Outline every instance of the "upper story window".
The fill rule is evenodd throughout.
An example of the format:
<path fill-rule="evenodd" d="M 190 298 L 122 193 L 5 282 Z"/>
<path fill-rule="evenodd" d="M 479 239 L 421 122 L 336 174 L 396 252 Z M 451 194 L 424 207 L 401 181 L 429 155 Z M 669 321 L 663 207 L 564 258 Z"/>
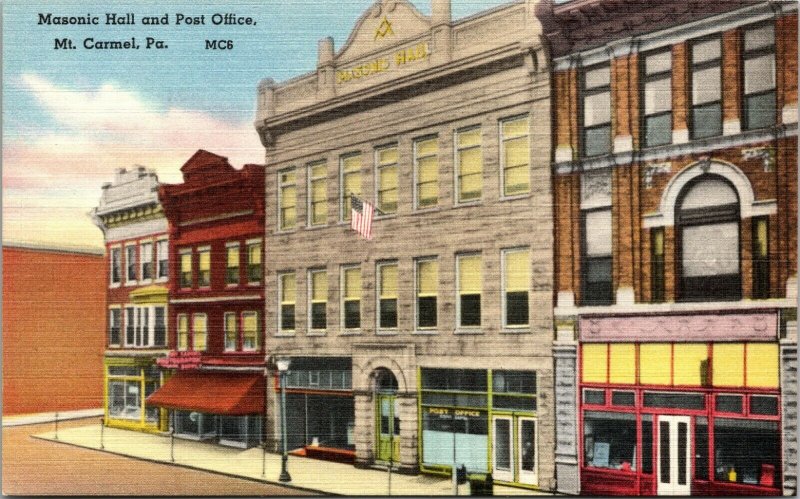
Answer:
<path fill-rule="evenodd" d="M 135 283 L 137 279 L 137 249 L 135 245 L 126 246 L 126 264 L 127 268 L 126 281 L 131 283 Z"/>
<path fill-rule="evenodd" d="M 582 215 L 583 228 L 581 269 L 582 291 L 581 301 L 583 305 L 608 305 L 613 303 L 612 268 L 612 211 L 610 206 L 602 208 L 583 210 Z"/>
<path fill-rule="evenodd" d="M 154 276 L 153 247 L 153 243 L 149 242 L 140 244 L 140 251 L 141 267 L 140 271 L 141 279 L 145 281 L 152 280 Z"/>
<path fill-rule="evenodd" d="M 240 275 L 240 247 L 238 242 L 234 243 L 228 243 L 226 246 L 226 285 L 235 285 L 239 283 Z"/>
<path fill-rule="evenodd" d="M 481 127 L 475 127 L 465 130 L 461 130 L 456 133 L 456 164 L 457 198 L 458 203 L 480 200 L 482 193 L 482 179 L 483 171 L 482 164 Z"/>
<path fill-rule="evenodd" d="M 503 325 L 507 327 L 529 327 L 529 304 L 530 274 L 530 251 L 526 248 L 506 250 L 503 253 L 503 285 L 504 289 L 503 296 Z"/>
<path fill-rule="evenodd" d="M 643 93 L 644 104 L 643 109 L 643 131 L 644 147 L 650 147 L 667 144 L 672 141 L 672 62 L 671 51 L 667 50 L 645 55 L 642 70 L 642 78 L 644 82 Z"/>
<path fill-rule="evenodd" d="M 326 269 L 309 271 L 310 293 L 310 330 L 323 331 L 327 328 L 327 310 L 328 288 L 328 278 Z"/>
<path fill-rule="evenodd" d="M 225 350 L 226 351 L 235 351 L 237 348 L 238 337 L 237 318 L 237 314 L 234 312 L 226 312 L 224 316 Z"/>
<path fill-rule="evenodd" d="M 169 263 L 169 256 L 168 239 L 157 240 L 156 247 L 156 258 L 158 266 L 158 279 L 168 279 Z"/>
<path fill-rule="evenodd" d="M 121 344 L 122 313 L 122 310 L 118 308 L 111 308 L 109 311 L 109 336 L 108 341 L 109 345 L 116 346 Z"/>
<path fill-rule="evenodd" d="M 361 271 L 359 266 L 353 267 L 342 267 L 342 304 L 341 308 L 342 312 L 342 323 L 344 330 L 356 330 L 361 328 Z"/>
<path fill-rule="evenodd" d="M 697 139 L 722 135 L 722 76 L 721 69 L 722 51 L 721 40 L 718 36 L 708 39 L 694 42 L 691 47 L 691 77 L 692 99 L 692 138 Z"/>
<path fill-rule="evenodd" d="M 278 172 L 279 178 L 279 226 L 280 230 L 287 230 L 295 227 L 296 223 L 297 190 L 296 185 L 296 174 L 294 169 Z"/>
<path fill-rule="evenodd" d="M 248 242 L 247 246 L 248 256 L 248 265 L 247 269 L 248 273 L 248 282 L 252 284 L 260 282 L 262 277 L 262 249 L 261 242 Z"/>
<path fill-rule="evenodd" d="M 308 218 L 308 225 L 323 225 L 327 223 L 328 209 L 327 182 L 327 163 L 323 161 L 308 165 L 308 197 L 309 201 Z"/>
<path fill-rule="evenodd" d="M 211 249 L 208 247 L 198 248 L 198 287 L 210 287 L 211 281 Z"/>
<path fill-rule="evenodd" d="M 762 128 L 776 124 L 776 81 L 775 40 L 774 23 L 745 30 L 743 38 L 744 78 L 743 129 L 748 130 Z"/>
<path fill-rule="evenodd" d="M 192 260 L 192 254 L 190 249 L 180 250 L 180 288 L 191 288 L 193 283 Z"/>
<path fill-rule="evenodd" d="M 192 335 L 191 340 L 192 346 L 192 350 L 197 351 L 205 351 L 207 347 L 207 337 L 208 333 L 207 316 L 205 313 L 197 313 L 192 315 Z"/>
<path fill-rule="evenodd" d="M 430 137 L 416 140 L 413 145 L 415 190 L 414 197 L 415 209 L 429 208 L 437 205 L 439 193 L 438 185 L 439 181 L 438 137 Z"/>
<path fill-rule="evenodd" d="M 759 217 L 752 220 L 753 260 L 753 298 L 761 299 L 770 297 L 770 277 L 769 234 L 769 224 L 768 217 Z"/>
<path fill-rule="evenodd" d="M 242 328 L 242 349 L 245 351 L 257 351 L 260 347 L 260 339 L 258 313 L 259 312 L 253 311 L 242 312 L 241 318 Z"/>
<path fill-rule="evenodd" d="M 582 139 L 583 156 L 594 156 L 611 153 L 611 101 L 610 68 L 607 64 L 586 69 L 583 74 L 582 103 L 582 124 L 583 128 Z"/>
<path fill-rule="evenodd" d="M 665 301 L 665 252 L 664 229 L 659 227 L 651 229 L 651 301 L 656 303 Z"/>
<path fill-rule="evenodd" d="M 351 195 L 361 198 L 361 172 L 362 162 L 361 153 L 352 155 L 344 156 L 340 158 L 340 217 L 341 221 L 349 221 L 351 216 Z"/>
<path fill-rule="evenodd" d="M 421 259 L 416 261 L 416 328 L 422 330 L 429 329 L 433 329 L 437 327 L 437 308 L 438 286 L 438 261 L 435 259 Z"/>
<path fill-rule="evenodd" d="M 506 120 L 500 122 L 501 140 L 502 187 L 503 196 L 513 196 L 528 193 L 530 189 L 530 153 L 529 130 L 529 118 L 525 116 Z"/>
<path fill-rule="evenodd" d="M 481 293 L 482 287 L 481 254 L 469 254 L 457 256 L 457 291 L 458 295 L 457 308 L 457 315 L 458 319 L 457 323 L 459 327 L 479 327 L 481 324 Z"/>
<path fill-rule="evenodd" d="M 677 204 L 677 233 L 679 241 L 679 259 L 680 264 L 679 299 L 687 301 L 739 300 L 741 295 L 739 205 L 738 195 L 729 182 L 720 176 L 705 174 L 692 181 L 680 194 Z"/>
<path fill-rule="evenodd" d="M 134 348 L 164 346 L 166 345 L 166 310 L 164 306 L 129 306 L 125 308 L 125 346 Z"/>
<path fill-rule="evenodd" d="M 296 283 L 295 273 L 284 273 L 279 275 L 279 289 L 280 305 L 279 330 L 283 333 L 289 333 L 294 332 L 295 328 Z"/>
<path fill-rule="evenodd" d="M 122 275 L 121 248 L 112 248 L 110 251 L 110 276 L 111 284 L 117 284 L 121 283 Z"/>
<path fill-rule="evenodd" d="M 378 330 L 396 329 L 398 324 L 398 312 L 397 308 L 398 292 L 398 267 L 396 263 L 384 263 L 378 265 Z"/>
<path fill-rule="evenodd" d="M 398 149 L 396 145 L 376 150 L 377 178 L 377 208 L 384 214 L 391 214 L 397 212 L 398 200 Z"/>
<path fill-rule="evenodd" d="M 178 314 L 177 317 L 177 349 L 181 351 L 185 351 L 189 349 L 189 325 L 188 316 L 185 314 Z"/>

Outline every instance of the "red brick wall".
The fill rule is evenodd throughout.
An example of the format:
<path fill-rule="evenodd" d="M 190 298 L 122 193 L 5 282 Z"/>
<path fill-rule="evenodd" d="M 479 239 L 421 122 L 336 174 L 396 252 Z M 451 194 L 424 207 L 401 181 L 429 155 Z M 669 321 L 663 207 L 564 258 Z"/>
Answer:
<path fill-rule="evenodd" d="M 103 355 L 105 340 L 106 266 L 104 256 L 15 248 L 3 246 L 3 411 L 4 415 L 73 410 L 102 407 Z"/>

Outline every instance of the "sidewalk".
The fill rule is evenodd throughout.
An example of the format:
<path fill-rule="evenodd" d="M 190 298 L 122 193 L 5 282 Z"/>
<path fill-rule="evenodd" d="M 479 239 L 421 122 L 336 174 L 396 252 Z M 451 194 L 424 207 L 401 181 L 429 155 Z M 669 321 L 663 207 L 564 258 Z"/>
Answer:
<path fill-rule="evenodd" d="M 26 425 L 42 423 L 54 421 L 57 413 L 59 421 L 62 421 L 92 417 L 99 417 L 103 415 L 103 408 L 89 409 L 57 412 L 47 412 L 30 414 L 12 415 L 6 415 L 2 416 L 2 427 Z"/>
<path fill-rule="evenodd" d="M 262 450 L 257 448 L 244 450 L 225 447 L 215 444 L 175 439 L 173 464 L 170 458 L 170 437 L 104 427 L 103 451 L 151 461 L 193 468 L 252 480 L 277 483 L 281 465 L 281 455 L 272 453 L 266 453 L 266 477 L 262 476 Z M 289 455 L 288 467 L 292 480 L 288 485 L 307 490 L 328 494 L 385 496 L 389 494 L 387 471 L 357 469 L 350 465 Z M 425 475 L 410 476 L 393 473 L 391 477 L 391 495 L 452 495 L 451 479 Z M 100 450 L 100 425 L 99 424 L 59 430 L 57 442 Z M 541 492 L 495 485 L 495 495 L 550 495 Z M 33 437 L 42 439 L 56 441 L 53 430 Z M 461 485 L 459 495 L 469 495 L 469 485 Z"/>

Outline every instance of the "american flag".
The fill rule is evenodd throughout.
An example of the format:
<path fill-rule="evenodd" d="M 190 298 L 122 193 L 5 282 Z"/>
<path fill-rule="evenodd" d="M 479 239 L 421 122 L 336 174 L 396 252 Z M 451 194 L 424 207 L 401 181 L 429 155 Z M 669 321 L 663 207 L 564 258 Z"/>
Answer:
<path fill-rule="evenodd" d="M 368 240 L 372 240 L 372 224 L 375 207 L 368 202 L 363 201 L 352 195 L 351 196 L 351 228 Z"/>

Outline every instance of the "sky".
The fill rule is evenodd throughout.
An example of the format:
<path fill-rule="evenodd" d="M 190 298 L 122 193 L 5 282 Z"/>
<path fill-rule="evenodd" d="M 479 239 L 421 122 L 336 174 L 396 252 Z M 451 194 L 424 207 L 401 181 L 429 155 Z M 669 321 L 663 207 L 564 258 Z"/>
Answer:
<path fill-rule="evenodd" d="M 115 169 L 139 164 L 155 170 L 162 182 L 181 182 L 179 167 L 200 147 L 226 157 L 237 168 L 246 163 L 263 163 L 264 153 L 254 128 L 256 85 L 268 76 L 279 82 L 316 69 L 317 40 L 332 35 L 337 50 L 343 45 L 360 14 L 374 2 L 370 0 L 263 0 L 213 1 L 209 0 L 80 2 L 73 0 L 5 0 L 2 4 L 3 39 L 2 96 L 2 240 L 67 247 L 84 246 L 103 247 L 102 234 L 87 215 L 99 200 L 102 184 L 113 180 Z M 453 20 L 502 4 L 507 0 L 452 0 Z M 40 14 L 56 16 L 99 16 L 99 25 L 39 25 Z M 99 50 L 83 48 L 84 40 L 128 40 L 135 36 L 140 50 Z M 254 26 L 214 26 L 211 21 L 215 13 L 253 18 Z M 106 25 L 106 13 L 135 14 L 136 25 Z M 205 50 L 205 40 L 233 40 L 232 50 Z M 189 18 L 204 16 L 205 25 L 175 24 L 177 13 Z M 167 13 L 170 25 L 144 26 L 142 17 L 162 18 Z M 164 42 L 168 49 L 144 49 L 147 36 Z M 54 49 L 56 39 L 71 38 L 77 49 Z M 411 1 L 423 14 L 430 15 L 430 0 Z"/>

